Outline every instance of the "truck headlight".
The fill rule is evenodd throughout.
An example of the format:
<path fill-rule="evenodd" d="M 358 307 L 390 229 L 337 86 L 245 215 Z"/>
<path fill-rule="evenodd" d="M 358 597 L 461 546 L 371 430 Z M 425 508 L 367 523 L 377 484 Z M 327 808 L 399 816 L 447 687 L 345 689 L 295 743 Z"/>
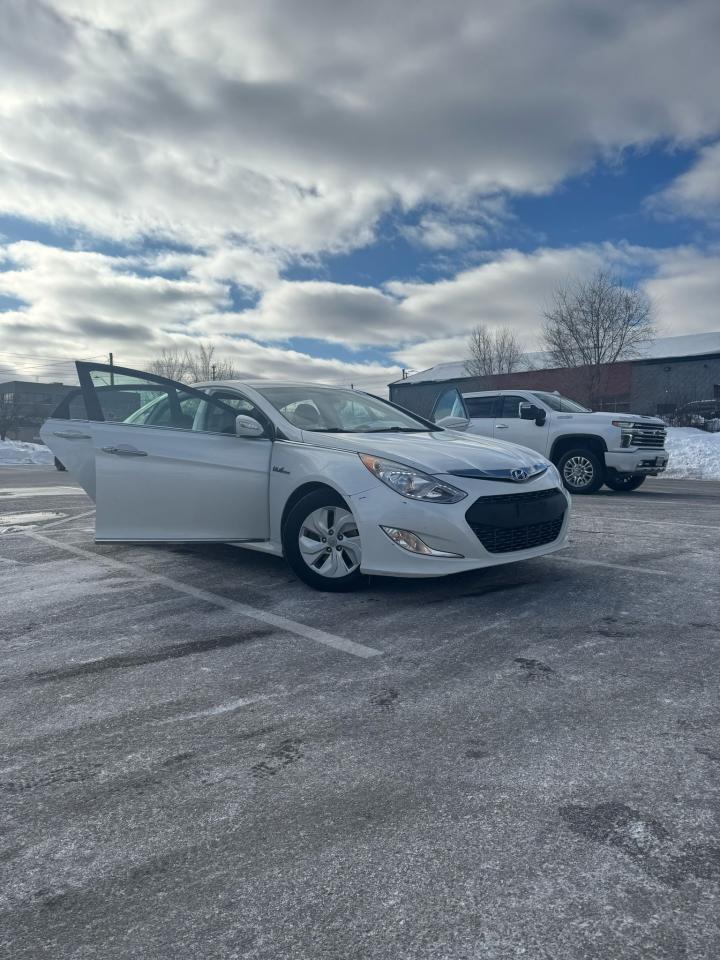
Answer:
<path fill-rule="evenodd" d="M 368 470 L 382 482 L 402 496 L 410 499 L 448 504 L 458 502 L 467 497 L 467 493 L 449 484 L 415 469 L 392 461 L 366 454 L 358 454 L 361 460 Z"/>

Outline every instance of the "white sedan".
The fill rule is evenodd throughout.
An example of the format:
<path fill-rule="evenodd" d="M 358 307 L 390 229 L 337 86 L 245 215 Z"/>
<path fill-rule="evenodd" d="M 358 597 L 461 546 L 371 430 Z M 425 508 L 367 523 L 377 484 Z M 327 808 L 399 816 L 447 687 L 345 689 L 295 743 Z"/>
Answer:
<path fill-rule="evenodd" d="M 97 504 L 96 542 L 226 542 L 286 558 L 298 577 L 316 588 L 336 591 L 357 585 L 363 574 L 410 577 L 440 576 L 542 555 L 564 546 L 571 504 L 553 464 L 535 452 L 516 445 L 447 430 L 373 396 L 354 390 L 300 383 L 225 381 L 188 386 L 159 376 L 123 368 L 77 362 L 80 389 L 69 395 L 40 431 L 44 441 Z"/>

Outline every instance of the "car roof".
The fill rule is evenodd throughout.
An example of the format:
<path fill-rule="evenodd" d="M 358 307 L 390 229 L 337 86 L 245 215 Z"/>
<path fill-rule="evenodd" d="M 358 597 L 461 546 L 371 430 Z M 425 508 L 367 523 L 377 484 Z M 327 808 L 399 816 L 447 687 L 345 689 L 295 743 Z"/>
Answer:
<path fill-rule="evenodd" d="M 510 395 L 515 395 L 518 393 L 529 393 L 547 392 L 549 391 L 536 390 L 524 387 L 522 388 L 503 390 L 496 390 L 472 392 L 463 392 L 461 396 L 465 397 L 474 398 L 487 396 Z"/>
<path fill-rule="evenodd" d="M 328 384 L 316 383 L 309 383 L 305 381 L 276 380 L 262 379 L 256 379 L 254 380 L 221 380 L 207 381 L 193 384 L 194 387 L 223 386 L 234 387 L 238 388 L 243 387 L 248 387 L 259 390 L 265 387 L 292 387 L 333 390 L 342 389 L 350 390 L 352 388 Z M 365 392 L 357 390 L 353 392 Z"/>

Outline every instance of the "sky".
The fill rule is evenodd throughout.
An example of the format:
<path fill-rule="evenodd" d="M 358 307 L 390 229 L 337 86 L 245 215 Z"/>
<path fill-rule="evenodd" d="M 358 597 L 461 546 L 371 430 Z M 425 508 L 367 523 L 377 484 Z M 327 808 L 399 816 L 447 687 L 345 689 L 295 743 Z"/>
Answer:
<path fill-rule="evenodd" d="M 654 303 L 659 331 L 665 336 L 720 330 L 720 4 L 715 0 L 381 0 L 352 4 L 329 0 L 172 0 L 4 0 L 0 33 L 0 381 L 16 377 L 72 380 L 71 358 L 103 359 L 112 350 L 116 363 L 142 369 L 165 348 L 183 349 L 211 340 L 242 376 L 324 381 L 380 390 L 406 370 L 464 358 L 469 331 L 477 324 L 511 327 L 527 350 L 541 349 L 542 314 L 557 286 L 604 268 L 646 290 Z"/>

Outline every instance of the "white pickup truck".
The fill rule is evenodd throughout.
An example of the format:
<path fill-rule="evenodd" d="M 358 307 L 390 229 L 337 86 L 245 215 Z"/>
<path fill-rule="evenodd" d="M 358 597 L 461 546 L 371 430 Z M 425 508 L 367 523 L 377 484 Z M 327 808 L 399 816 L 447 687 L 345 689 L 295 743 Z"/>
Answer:
<path fill-rule="evenodd" d="M 668 460 L 665 448 L 666 429 L 662 420 L 652 417 L 606 412 L 592 412 L 574 401 L 552 392 L 520 390 L 485 391 L 462 394 L 454 386 L 442 392 L 435 404 L 431 418 L 444 427 L 509 441 L 539 452 L 555 463 L 566 487 L 571 493 L 588 494 L 596 491 L 604 484 L 615 491 L 631 491 L 640 486 L 647 476 L 656 476 L 665 470 Z"/>

